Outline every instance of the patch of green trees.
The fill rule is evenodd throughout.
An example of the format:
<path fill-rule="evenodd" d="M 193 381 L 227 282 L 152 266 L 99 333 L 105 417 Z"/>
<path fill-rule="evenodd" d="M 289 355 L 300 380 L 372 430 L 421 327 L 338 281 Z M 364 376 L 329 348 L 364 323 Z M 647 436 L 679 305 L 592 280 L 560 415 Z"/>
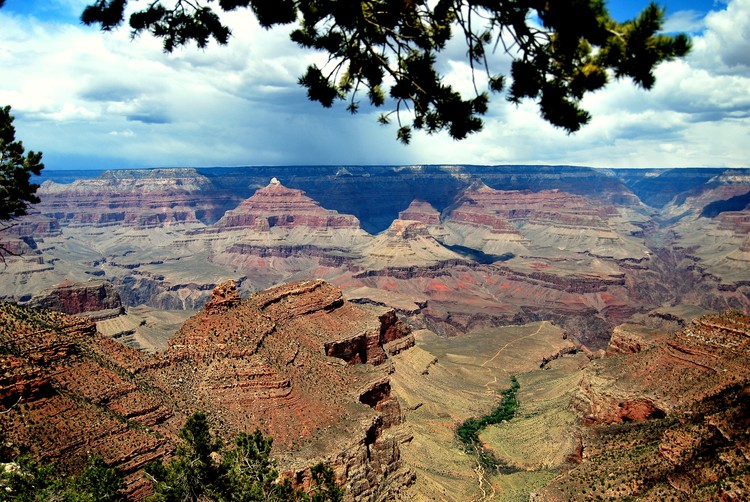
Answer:
<path fill-rule="evenodd" d="M 516 395 L 521 386 L 515 376 L 510 376 L 511 386 L 501 392 L 502 398 L 497 407 L 490 413 L 479 418 L 470 418 L 465 421 L 457 428 L 456 433 L 461 442 L 468 447 L 473 447 L 479 444 L 479 432 L 488 425 L 497 424 L 512 419 L 519 406 L 519 402 Z"/>
<path fill-rule="evenodd" d="M 232 502 L 276 501 L 323 502 L 328 501 L 335 502 L 343 499 L 343 490 L 336 485 L 332 468 L 324 464 L 318 464 L 311 469 L 313 483 L 309 491 L 294 488 L 288 477 L 279 481 L 276 463 L 270 456 L 273 440 L 257 429 L 252 433 L 240 433 L 234 442 L 233 448 L 226 450 L 221 441 L 211 433 L 206 415 L 199 412 L 189 417 L 179 435 L 181 441 L 177 448 L 175 457 L 167 464 L 153 463 L 146 466 L 146 473 L 154 483 L 154 494 L 149 500 L 153 502 L 167 502 L 209 500 Z"/>
<path fill-rule="evenodd" d="M 45 502 L 49 501 L 72 502 L 112 502 L 124 500 L 123 494 L 124 482 L 120 471 L 109 466 L 99 457 L 92 456 L 85 467 L 80 473 L 73 475 L 65 474 L 57 465 L 46 462 L 36 462 L 29 456 L 24 454 L 12 459 L 4 459 L 0 464 L 0 500 L 27 502 Z"/>
<path fill-rule="evenodd" d="M 42 153 L 32 151 L 26 152 L 23 143 L 17 140 L 10 106 L 0 107 L 0 231 L 9 229 L 13 225 L 5 222 L 26 214 L 30 204 L 39 202 L 39 198 L 35 195 L 38 185 L 30 181 L 32 174 L 39 175 L 44 167 L 42 160 Z M 0 261 L 4 262 L 6 255 L 13 254 L 0 242 Z"/>
<path fill-rule="evenodd" d="M 7 220 L 11 218 L 27 214 L 28 205 L 39 201 L 35 194 L 38 185 L 29 182 L 32 174 L 39 175 L 44 166 L 41 161 L 43 153 L 31 151 L 26 153 L 22 142 L 16 140 L 15 131 L 13 124 L 14 118 L 11 114 L 11 106 L 0 107 L 0 220 Z"/>

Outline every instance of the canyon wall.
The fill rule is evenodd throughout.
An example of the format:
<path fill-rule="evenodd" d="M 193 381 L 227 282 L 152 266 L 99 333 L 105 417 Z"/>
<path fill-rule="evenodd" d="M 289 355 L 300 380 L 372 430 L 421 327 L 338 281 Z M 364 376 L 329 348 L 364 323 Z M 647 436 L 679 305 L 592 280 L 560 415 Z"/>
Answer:
<path fill-rule="evenodd" d="M 189 319 L 172 339 L 166 352 L 146 355 L 99 335 L 90 321 L 57 313 L 0 303 L 0 342 L 5 349 L 0 358 L 0 421 L 7 440 L 39 457 L 72 467 L 81 466 L 92 452 L 125 472 L 128 495 L 139 500 L 149 489 L 141 470 L 148 461 L 168 457 L 175 448 L 177 433 L 186 417 L 197 410 L 206 412 L 214 430 L 226 439 L 258 426 L 274 438 L 274 451 L 282 470 L 296 482 L 309 478 L 309 467 L 322 460 L 333 467 L 337 481 L 345 487 L 348 499 L 369 500 L 392 498 L 413 481 L 413 474 L 400 460 L 399 445 L 409 439 L 397 400 L 391 394 L 386 346 L 400 341 L 402 351 L 411 345 L 408 329 L 387 309 L 358 306 L 345 301 L 340 290 L 321 281 L 290 284 L 259 293 L 247 300 L 241 300 L 232 281 L 218 285 L 205 309 Z"/>
<path fill-rule="evenodd" d="M 322 278 L 341 286 L 346 297 L 361 303 L 393 307 L 413 324 L 453 336 L 483 327 L 547 319 L 562 323 L 577 340 L 604 349 L 613 328 L 631 317 L 664 305 L 692 304 L 713 310 L 750 308 L 750 283 L 745 209 L 737 207 L 750 190 L 746 170 L 650 171 L 627 172 L 571 167 L 487 166 L 279 167 L 108 171 L 95 178 L 65 184 L 46 181 L 34 213 L 14 227 L 10 245 L 22 255 L 12 256 L 0 281 L 3 299 L 27 301 L 45 289 L 66 280 L 83 283 L 92 278 L 108 280 L 115 287 L 126 307 L 144 304 L 156 309 L 199 309 L 208 301 L 212 289 L 225 277 L 233 277 L 243 295 L 284 282 Z M 636 194 L 649 198 L 649 179 L 657 186 L 678 178 L 672 201 L 654 207 L 644 204 Z"/>

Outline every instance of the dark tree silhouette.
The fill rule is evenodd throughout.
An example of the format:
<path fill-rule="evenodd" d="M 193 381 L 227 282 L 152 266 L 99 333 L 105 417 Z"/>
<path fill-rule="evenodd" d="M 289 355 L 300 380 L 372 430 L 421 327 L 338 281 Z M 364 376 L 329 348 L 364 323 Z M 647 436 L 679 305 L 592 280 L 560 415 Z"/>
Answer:
<path fill-rule="evenodd" d="M 30 182 L 32 174 L 39 175 L 44 166 L 41 161 L 43 153 L 31 151 L 26 154 L 22 141 L 16 141 L 15 130 L 13 123 L 14 117 L 10 114 L 11 106 L 0 107 L 0 232 L 14 226 L 7 221 L 26 214 L 29 204 L 40 202 L 35 193 L 39 185 Z M 0 261 L 5 262 L 5 256 L 14 254 L 0 242 Z M 4 2 L 0 0 L 0 8 Z"/>
<path fill-rule="evenodd" d="M 336 100 L 346 100 L 348 111 L 357 112 L 363 93 L 374 107 L 389 106 L 392 110 L 379 116 L 382 123 L 389 123 L 394 115 L 398 122 L 397 138 L 408 143 L 414 128 L 430 133 L 445 130 L 457 140 L 482 129 L 490 92 L 506 92 L 508 101 L 535 100 L 544 119 L 571 133 L 590 121 L 590 114 L 580 106 L 584 95 L 604 87 L 612 78 L 630 77 L 637 86 L 650 90 L 655 81 L 653 69 L 661 62 L 686 55 L 691 45 L 686 35 L 667 36 L 659 33 L 663 24 L 664 10 L 652 2 L 637 18 L 620 24 L 611 17 L 603 0 L 380 0 L 358 1 L 324 0 L 152 0 L 130 14 L 129 21 L 133 36 L 146 32 L 163 40 L 165 52 L 192 42 L 203 48 L 213 39 L 220 44 L 227 44 L 231 34 L 219 14 L 238 9 L 250 9 L 263 28 L 296 23 L 290 38 L 300 46 L 329 53 L 328 64 L 322 68 L 312 65 L 300 79 L 310 99 L 330 108 Z M 465 42 L 467 60 L 474 76 L 474 92 L 466 97 L 444 81 L 437 58 L 454 36 Z M 97 25 L 108 31 L 123 24 L 129 0 L 97 0 L 83 11 L 82 22 Z M 510 75 L 493 73 L 488 55 L 500 50 L 511 58 Z M 477 73 L 486 76 L 479 83 Z"/>
<path fill-rule="evenodd" d="M 14 117 L 10 114 L 11 106 L 0 107 L 0 220 L 6 220 L 27 214 L 28 204 L 40 202 L 35 193 L 38 185 L 31 183 L 30 178 L 32 174 L 39 175 L 44 166 L 41 161 L 43 153 L 30 151 L 26 155 L 24 147 L 21 141 L 16 141 L 15 130 L 13 125 Z"/>

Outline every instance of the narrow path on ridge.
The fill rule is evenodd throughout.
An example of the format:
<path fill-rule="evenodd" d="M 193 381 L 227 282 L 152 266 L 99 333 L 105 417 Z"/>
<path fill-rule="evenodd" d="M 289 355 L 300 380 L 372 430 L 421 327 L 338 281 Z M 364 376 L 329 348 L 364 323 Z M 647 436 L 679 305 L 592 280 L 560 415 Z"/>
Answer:
<path fill-rule="evenodd" d="M 543 320 L 535 332 L 534 332 L 519 338 L 516 338 L 508 342 L 504 345 L 489 359 L 479 366 L 484 367 L 489 363 L 493 361 L 508 347 L 514 343 L 521 340 L 537 335 L 541 330 L 544 324 Z"/>

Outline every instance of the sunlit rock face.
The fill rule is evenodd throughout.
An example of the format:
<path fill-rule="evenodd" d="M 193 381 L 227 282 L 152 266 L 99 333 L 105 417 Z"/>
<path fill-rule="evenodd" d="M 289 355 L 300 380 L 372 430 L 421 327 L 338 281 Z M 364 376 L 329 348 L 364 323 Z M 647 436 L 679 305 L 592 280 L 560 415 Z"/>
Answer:
<path fill-rule="evenodd" d="M 340 289 L 319 280 L 279 286 L 239 301 L 233 282 L 225 282 L 215 289 L 208 307 L 188 320 L 170 340 L 166 352 L 146 355 L 98 334 L 90 320 L 0 303 L 0 342 L 8 351 L 0 357 L 0 423 L 8 441 L 28 449 L 35 457 L 80 467 L 93 452 L 124 472 L 129 496 L 140 500 L 147 492 L 148 483 L 142 473 L 144 464 L 174 452 L 178 431 L 187 416 L 196 411 L 206 412 L 215 431 L 227 440 L 257 426 L 274 438 L 274 451 L 282 470 L 297 483 L 309 478 L 309 466 L 322 460 L 330 464 L 350 497 L 366 500 L 389 499 L 413 481 L 413 473 L 400 461 L 399 446 L 410 437 L 403 427 L 399 402 L 390 394 L 390 366 L 386 363 L 386 351 L 405 350 L 414 343 L 409 330 L 389 309 L 357 306 L 344 300 Z"/>
<path fill-rule="evenodd" d="M 68 314 L 83 315 L 98 319 L 117 316 L 122 312 L 123 308 L 120 297 L 111 284 L 105 281 L 93 279 L 83 283 L 77 283 L 66 280 L 30 299 L 29 306 L 51 310 Z"/>

